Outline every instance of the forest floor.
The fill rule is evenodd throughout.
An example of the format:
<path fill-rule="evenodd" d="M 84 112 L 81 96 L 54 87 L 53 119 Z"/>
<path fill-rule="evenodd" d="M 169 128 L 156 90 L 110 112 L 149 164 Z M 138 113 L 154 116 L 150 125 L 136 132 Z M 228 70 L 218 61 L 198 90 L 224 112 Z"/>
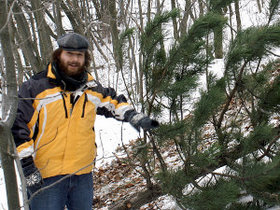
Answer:
<path fill-rule="evenodd" d="M 138 161 L 133 158 L 133 151 L 119 147 L 115 155 L 115 159 L 111 163 L 107 163 L 102 166 L 95 168 L 94 181 L 94 191 L 95 195 L 94 202 L 94 209 L 104 210 L 111 206 L 117 202 L 124 201 L 133 195 L 146 189 L 146 184 L 145 180 L 139 172 L 141 171 Z M 170 196 L 162 196 L 152 202 L 147 204 L 140 208 L 141 210 L 156 209 L 178 209 L 175 203 Z M 168 164 L 174 167 L 178 166 L 181 162 L 176 154 L 175 147 L 170 147 L 166 146 L 161 150 L 165 150 L 164 157 Z M 132 140 L 125 148 L 131 148 L 136 142 L 136 140 Z M 160 170 L 160 166 L 155 166 L 155 170 L 158 171 Z M 127 154 L 131 158 L 127 159 Z"/>

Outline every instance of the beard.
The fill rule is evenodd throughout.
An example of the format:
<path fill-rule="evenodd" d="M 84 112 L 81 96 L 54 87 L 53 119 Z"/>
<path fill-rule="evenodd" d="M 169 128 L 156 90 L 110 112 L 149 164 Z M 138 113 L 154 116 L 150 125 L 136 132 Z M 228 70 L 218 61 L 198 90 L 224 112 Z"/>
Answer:
<path fill-rule="evenodd" d="M 80 63 L 76 62 L 67 63 L 60 60 L 59 59 L 58 65 L 59 69 L 63 72 L 68 76 L 72 77 L 76 78 L 74 77 L 79 77 L 85 70 L 85 65 L 80 65 Z M 71 65 L 77 67 L 78 69 L 74 71 L 69 70 L 69 65 Z"/>
<path fill-rule="evenodd" d="M 70 71 L 67 66 L 68 66 L 61 62 L 53 62 L 53 72 L 55 75 L 57 84 L 64 90 L 73 91 L 77 90 L 79 88 L 83 85 L 88 81 L 88 74 L 84 65 L 81 66 L 74 71 Z"/>

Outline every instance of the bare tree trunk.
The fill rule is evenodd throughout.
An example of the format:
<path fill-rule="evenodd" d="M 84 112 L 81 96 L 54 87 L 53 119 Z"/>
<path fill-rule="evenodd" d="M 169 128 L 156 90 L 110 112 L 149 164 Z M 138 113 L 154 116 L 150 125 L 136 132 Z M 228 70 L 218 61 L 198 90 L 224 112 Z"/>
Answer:
<path fill-rule="evenodd" d="M 257 2 L 257 4 L 259 12 L 260 14 L 262 12 L 262 8 L 260 0 L 256 0 Z"/>
<path fill-rule="evenodd" d="M 148 1 L 147 5 L 148 3 L 147 8 L 147 22 L 150 22 L 151 20 L 151 0 L 148 0 Z"/>
<path fill-rule="evenodd" d="M 231 41 L 233 41 L 234 37 L 234 30 L 232 20 L 233 16 L 233 12 L 232 7 L 231 5 L 227 6 L 229 7 L 229 12 L 230 16 L 229 14 L 230 18 L 229 16 L 230 31 L 231 37 Z"/>
<path fill-rule="evenodd" d="M 13 123 L 15 116 L 17 105 L 16 94 L 17 96 L 17 89 L 15 71 L 15 66 L 13 53 L 12 49 L 11 38 L 9 30 L 8 8 L 7 1 L 0 0 L 0 39 L 3 52 L 5 60 L 4 59 L 5 65 L 4 70 L 6 81 L 6 87 L 2 86 L 2 90 L 7 90 L 2 92 L 2 96 L 3 95 L 7 94 L 8 97 L 3 98 L 2 105 L 2 112 L 3 118 L 0 122 L 0 145 L 1 163 L 3 168 L 6 187 L 6 192 L 8 204 L 8 209 L 13 210 L 20 209 L 19 195 L 16 175 L 16 171 L 14 163 L 15 156 L 15 149 L 12 135 L 10 129 Z"/>
<path fill-rule="evenodd" d="M 42 2 L 40 1 L 42 0 L 31 0 L 31 2 L 33 13 L 35 17 L 36 23 L 36 27 L 38 32 L 38 36 L 40 51 L 40 55 L 44 66 L 45 65 L 47 64 L 52 51 L 52 45 L 48 31 L 45 29 L 47 29 L 47 25 L 46 21 L 44 17 L 44 13 L 41 11 L 44 11 L 44 7 Z"/>
<path fill-rule="evenodd" d="M 215 28 L 214 34 L 215 38 L 214 39 L 215 57 L 215 58 L 219 59 L 223 58 L 223 50 L 222 39 L 223 35 L 222 28 L 217 28 L 216 30 Z"/>
<path fill-rule="evenodd" d="M 53 3 L 53 7 L 55 22 L 56 23 L 57 35 L 59 36 L 65 33 L 64 29 L 63 28 L 62 22 L 61 9 L 61 0 L 58 0 Z"/>
<path fill-rule="evenodd" d="M 102 24 L 100 26 L 102 33 L 102 38 L 107 38 L 110 43 L 110 15 L 108 10 L 109 10 L 108 6 L 109 2 L 108 0 L 104 0 L 100 2 L 100 11 Z M 115 0 L 114 1 L 115 3 Z"/>
<path fill-rule="evenodd" d="M 223 29 L 222 27 L 218 27 L 214 29 L 214 46 L 215 58 L 219 58 L 217 59 L 223 58 Z M 220 14 L 222 14 L 222 10 L 220 8 L 219 11 L 216 11 Z"/>
<path fill-rule="evenodd" d="M 239 7 L 239 0 L 235 0 L 234 4 L 235 6 L 236 21 L 237 23 L 237 31 L 240 31 L 241 29 L 241 19 Z"/>
<path fill-rule="evenodd" d="M 134 69 L 135 80 L 136 86 L 135 91 L 136 89 L 136 92 L 134 96 L 139 95 L 140 89 L 139 72 L 136 59 L 135 50 L 135 44 L 134 46 L 133 42 L 131 38 L 129 38 L 129 42 L 131 54 L 131 69 Z M 131 78 L 131 86 L 133 86 L 134 82 L 133 83 L 133 78 Z M 133 73 L 133 72 L 131 72 L 131 76 Z"/>
<path fill-rule="evenodd" d="M 101 11 L 101 6 L 99 1 L 97 0 L 92 0 L 96 13 L 97 20 L 98 18 L 100 20 L 102 18 Z"/>
<path fill-rule="evenodd" d="M 162 10 L 161 5 L 161 4 L 160 0 L 156 0 L 156 5 L 157 11 L 156 12 L 157 14 L 161 13 Z"/>
<path fill-rule="evenodd" d="M 190 13 L 189 10 L 190 12 L 190 3 L 189 5 L 188 1 L 186 1 L 185 6 L 183 18 L 181 21 L 180 26 L 180 34 L 181 36 L 186 34 L 187 30 L 187 25 Z"/>
<path fill-rule="evenodd" d="M 14 161 L 15 153 L 13 143 L 13 138 L 11 134 L 10 128 L 8 127 L 6 123 L 0 122 L 0 144 L 1 162 L 4 173 L 4 176 L 6 188 L 6 192 L 8 204 L 8 209 L 12 210 L 16 210 L 20 209 L 19 197 L 17 181 L 15 168 Z"/>
<path fill-rule="evenodd" d="M 64 3 L 64 1 L 61 1 L 61 7 L 65 13 L 71 23 L 72 26 L 74 31 L 81 34 L 84 34 L 83 25 L 83 21 L 81 21 L 79 12 L 78 12 L 76 7 L 74 10 L 73 3 L 68 1 L 67 0 L 67 4 Z M 72 5 L 73 9 L 71 7 Z"/>
<path fill-rule="evenodd" d="M 143 30 L 144 26 L 143 19 L 144 21 L 143 16 L 142 5 L 141 0 L 138 0 L 139 15 L 139 20 L 140 18 L 139 22 L 140 20 L 140 30 Z"/>
<path fill-rule="evenodd" d="M 198 0 L 199 8 L 199 17 L 203 16 L 204 12 L 204 8 L 203 1 L 202 0 Z"/>
<path fill-rule="evenodd" d="M 16 1 L 14 4 L 13 11 L 17 14 L 13 14 L 17 24 L 17 35 L 18 33 L 20 39 L 18 40 L 17 41 L 25 56 L 25 58 L 27 58 L 31 65 L 32 69 L 36 72 L 38 72 L 42 70 L 43 66 L 41 62 L 38 53 L 34 51 L 37 48 L 32 40 L 32 36 L 27 26 L 29 25 L 23 13 L 23 11 Z"/>
<path fill-rule="evenodd" d="M 112 39 L 113 46 L 114 58 L 116 63 L 117 73 L 122 67 L 122 54 L 120 50 L 120 43 L 118 35 L 119 35 L 117 24 L 117 15 L 116 6 L 116 2 L 115 0 L 112 0 L 108 1 L 108 7 L 110 28 Z"/>
<path fill-rule="evenodd" d="M 4 86 L 2 80 L 2 95 L 6 95 L 8 100 L 6 101 L 2 101 L 2 120 L 6 120 L 7 126 L 11 127 L 15 118 L 15 115 L 17 107 L 16 98 L 17 100 L 17 87 L 15 69 L 15 63 L 12 49 L 11 36 L 9 30 L 9 20 L 7 20 L 7 16 L 8 6 L 3 3 L 3 1 L 1 5 L 0 16 L 0 39 L 5 60 L 5 65 L 4 74 L 6 80 Z"/>
<path fill-rule="evenodd" d="M 178 39 L 179 35 L 178 36 L 178 31 L 177 20 L 176 19 L 178 18 L 174 17 L 172 19 L 173 24 L 173 28 L 174 38 L 177 39 Z M 175 9 L 176 7 L 175 0 L 171 0 L 171 5 L 172 9 Z"/>

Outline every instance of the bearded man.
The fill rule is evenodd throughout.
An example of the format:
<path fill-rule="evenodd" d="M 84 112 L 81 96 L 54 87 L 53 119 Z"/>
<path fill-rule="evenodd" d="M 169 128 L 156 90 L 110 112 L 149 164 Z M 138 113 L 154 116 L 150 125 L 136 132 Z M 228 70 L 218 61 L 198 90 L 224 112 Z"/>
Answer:
<path fill-rule="evenodd" d="M 158 126 L 158 122 L 141 113 L 137 113 L 127 101 L 124 95 L 117 95 L 114 89 L 104 87 L 92 77 L 88 70 L 90 64 L 89 43 L 85 36 L 75 33 L 69 33 L 60 37 L 57 41 L 59 48 L 53 52 L 52 59 L 45 70 L 37 74 L 22 84 L 19 91 L 19 101 L 17 115 L 12 130 L 18 153 L 26 180 L 28 193 L 31 198 L 30 206 L 32 210 L 62 210 L 66 207 L 70 210 L 92 210 L 93 184 L 92 172 L 96 151 L 94 124 L 97 113 L 98 114 L 128 122 L 137 129 L 149 130 Z"/>

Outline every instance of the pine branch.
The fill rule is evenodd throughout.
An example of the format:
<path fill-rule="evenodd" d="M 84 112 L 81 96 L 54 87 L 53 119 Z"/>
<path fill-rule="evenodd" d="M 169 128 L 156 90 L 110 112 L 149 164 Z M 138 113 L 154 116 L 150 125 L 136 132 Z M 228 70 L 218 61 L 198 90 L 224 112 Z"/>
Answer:
<path fill-rule="evenodd" d="M 272 141 L 268 144 L 267 149 L 262 149 L 264 150 L 264 154 L 263 154 L 256 159 L 258 161 L 259 161 L 265 157 L 266 156 L 268 156 L 271 151 L 273 145 L 279 140 L 280 136 L 280 134 L 276 136 L 275 136 Z"/>
<path fill-rule="evenodd" d="M 234 87 L 229 95 L 226 103 L 219 117 L 218 121 L 216 125 L 219 130 L 221 127 L 221 125 L 223 121 L 225 113 L 227 112 L 230 104 L 236 92 L 240 82 L 242 78 L 243 73 L 247 64 L 247 62 L 244 62 L 243 66 L 242 66 Z"/>

